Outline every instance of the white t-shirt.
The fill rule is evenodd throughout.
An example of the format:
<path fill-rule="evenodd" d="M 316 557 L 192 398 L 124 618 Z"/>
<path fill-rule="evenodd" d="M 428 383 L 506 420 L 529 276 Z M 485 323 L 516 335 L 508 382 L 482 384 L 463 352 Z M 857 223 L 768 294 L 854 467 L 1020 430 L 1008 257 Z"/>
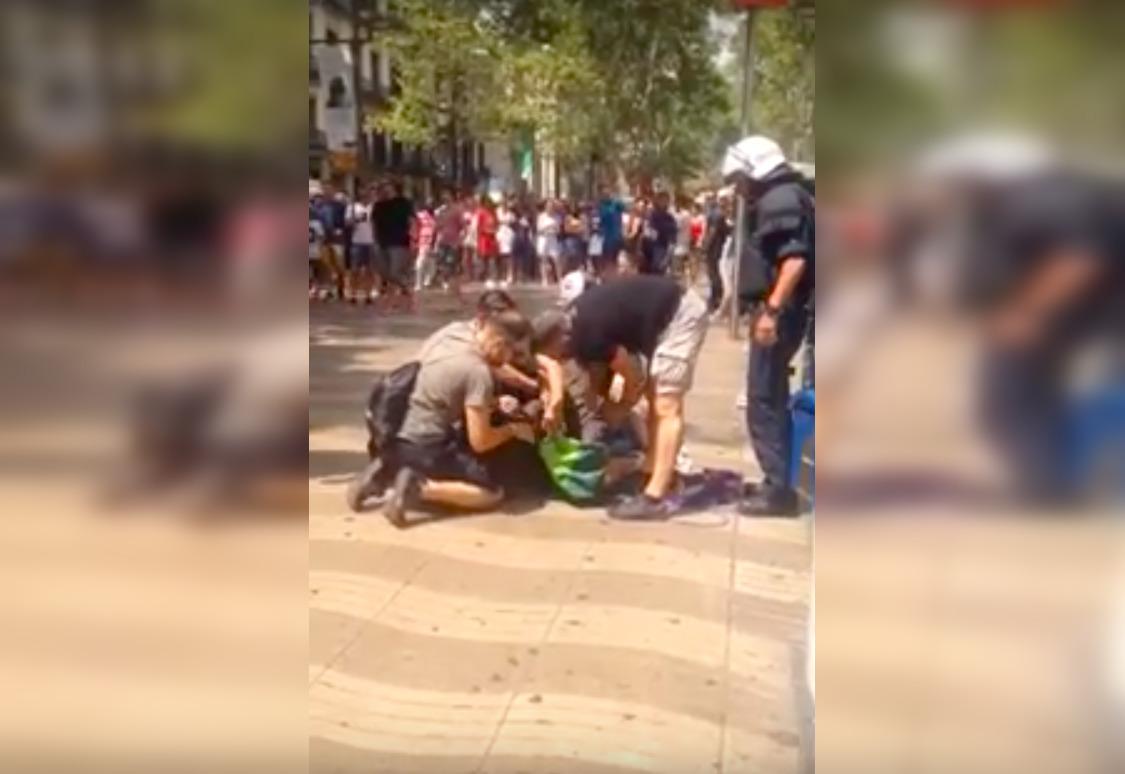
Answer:
<path fill-rule="evenodd" d="M 537 245 L 537 250 L 540 256 L 558 257 L 559 252 L 558 236 L 559 232 L 559 224 L 555 217 L 549 213 L 543 212 L 538 215 L 536 223 Z"/>
<path fill-rule="evenodd" d="M 325 235 L 325 231 L 321 221 L 312 218 L 309 222 L 309 235 L 308 256 L 309 260 L 318 260 L 320 257 L 320 251 L 324 241 Z"/>
<path fill-rule="evenodd" d="M 685 209 L 676 213 L 676 218 L 678 230 L 677 233 L 676 250 L 678 254 L 686 254 L 690 251 L 691 241 L 691 227 L 692 217 L 690 212 Z"/>
<path fill-rule="evenodd" d="M 372 207 L 358 202 L 349 206 L 347 213 L 348 220 L 353 224 L 352 243 L 360 245 L 373 245 L 375 241 L 373 225 L 371 219 Z"/>
<path fill-rule="evenodd" d="M 499 250 L 502 255 L 507 255 L 512 252 L 515 234 L 514 227 L 515 219 L 513 213 L 505 208 L 499 210 L 498 215 L 499 225 L 497 235 Z"/>

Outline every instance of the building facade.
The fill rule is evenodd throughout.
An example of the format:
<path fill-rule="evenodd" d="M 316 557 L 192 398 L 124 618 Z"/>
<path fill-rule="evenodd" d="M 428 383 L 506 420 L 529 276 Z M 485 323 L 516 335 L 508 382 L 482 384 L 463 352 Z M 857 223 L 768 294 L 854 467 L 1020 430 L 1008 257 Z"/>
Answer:
<path fill-rule="evenodd" d="M 507 162 L 507 150 L 467 137 L 454 148 L 409 146 L 374 128 L 374 118 L 391 104 L 396 92 L 394 63 L 384 42 L 385 31 L 393 23 L 394 3 L 390 0 L 309 0 L 309 153 L 309 178 L 346 184 L 391 176 L 401 180 L 414 197 L 429 198 L 444 186 L 485 190 L 495 168 Z M 350 136 L 356 139 L 351 154 L 333 154 L 329 148 L 327 128 L 331 106 L 354 97 L 339 92 L 350 85 L 321 73 L 322 50 L 333 46 L 338 47 L 358 81 L 355 90 L 361 116 Z"/>

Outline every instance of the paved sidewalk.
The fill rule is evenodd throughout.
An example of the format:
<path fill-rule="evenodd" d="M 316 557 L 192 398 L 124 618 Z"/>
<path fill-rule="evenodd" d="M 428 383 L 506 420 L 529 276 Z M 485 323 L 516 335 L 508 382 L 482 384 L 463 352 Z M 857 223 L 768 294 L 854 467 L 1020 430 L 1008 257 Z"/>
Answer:
<path fill-rule="evenodd" d="M 469 773 L 777 772 L 797 772 L 805 714 L 804 643 L 811 576 L 811 530 L 808 520 L 748 520 L 728 512 L 703 514 L 664 524 L 613 524 L 598 510 L 580 510 L 558 502 L 532 513 L 501 513 L 434 522 L 398 532 L 375 511 L 354 516 L 343 502 L 346 482 L 365 462 L 362 408 L 372 372 L 407 360 L 430 331 L 458 314 L 446 298 L 430 298 L 423 316 L 388 320 L 368 309 L 316 304 L 310 310 L 310 730 L 311 772 Z M 708 337 L 687 411 L 687 450 L 698 464 L 743 469 L 741 423 L 733 406 L 746 362 L 740 345 L 715 326 Z M 537 291 L 526 291 L 519 300 L 531 310 L 547 302 Z"/>

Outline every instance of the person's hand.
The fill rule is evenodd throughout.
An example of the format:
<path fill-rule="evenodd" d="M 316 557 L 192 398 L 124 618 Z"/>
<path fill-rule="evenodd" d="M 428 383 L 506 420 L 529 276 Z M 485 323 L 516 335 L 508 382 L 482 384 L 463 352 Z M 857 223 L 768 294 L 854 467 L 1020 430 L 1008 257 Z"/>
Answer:
<path fill-rule="evenodd" d="M 500 395 L 497 400 L 498 409 L 502 413 L 508 415 L 512 415 L 518 412 L 520 405 L 519 399 L 511 395 Z"/>
<path fill-rule="evenodd" d="M 548 406 L 545 410 L 541 422 L 544 432 L 548 434 L 553 434 L 559 429 L 561 422 L 561 418 L 554 407 Z"/>
<path fill-rule="evenodd" d="M 530 424 L 526 422 L 518 422 L 508 425 L 511 429 L 512 434 L 515 439 L 531 444 L 535 443 L 535 434 L 534 430 Z"/>
<path fill-rule="evenodd" d="M 776 315 L 766 312 L 762 312 L 757 315 L 753 324 L 752 334 L 753 342 L 761 346 L 771 346 L 777 342 L 777 319 Z"/>

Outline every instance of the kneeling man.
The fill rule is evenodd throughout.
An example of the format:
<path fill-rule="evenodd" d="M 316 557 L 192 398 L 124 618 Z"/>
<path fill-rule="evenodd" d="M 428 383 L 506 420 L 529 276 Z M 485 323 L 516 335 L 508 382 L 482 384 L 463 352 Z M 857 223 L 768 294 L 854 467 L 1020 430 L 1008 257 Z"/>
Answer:
<path fill-rule="evenodd" d="M 508 311 L 490 316 L 473 327 L 471 347 L 453 339 L 438 343 L 424 353 L 403 425 L 396 439 L 393 454 L 399 468 L 384 515 L 397 527 L 405 526 L 405 513 L 412 505 L 423 502 L 465 510 L 486 510 L 500 503 L 505 493 L 493 482 L 481 457 L 514 440 L 534 443 L 534 430 L 529 424 L 521 422 L 493 426 L 492 415 L 496 403 L 492 370 L 511 362 L 516 343 L 528 339 L 531 327 L 518 312 Z"/>

